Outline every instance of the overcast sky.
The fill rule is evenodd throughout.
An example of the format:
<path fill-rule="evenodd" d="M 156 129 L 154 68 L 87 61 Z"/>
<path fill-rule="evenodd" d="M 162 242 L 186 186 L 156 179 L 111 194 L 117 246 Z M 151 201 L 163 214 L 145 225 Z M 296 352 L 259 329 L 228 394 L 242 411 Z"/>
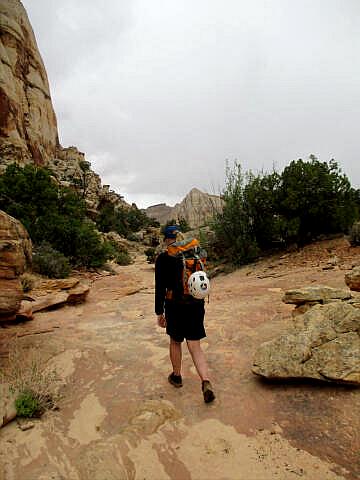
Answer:
<path fill-rule="evenodd" d="M 33 27 L 48 74 L 54 107 L 57 115 L 60 140 L 63 146 L 75 145 L 84 153 L 104 182 L 140 207 L 162 202 L 172 204 L 181 200 L 193 186 L 217 194 L 224 183 L 225 160 L 238 159 L 246 170 L 270 170 L 275 166 L 279 171 L 293 159 L 306 158 L 312 153 L 325 162 L 335 157 L 355 187 L 360 185 L 359 137 L 360 91 L 360 0 L 22 0 Z"/>

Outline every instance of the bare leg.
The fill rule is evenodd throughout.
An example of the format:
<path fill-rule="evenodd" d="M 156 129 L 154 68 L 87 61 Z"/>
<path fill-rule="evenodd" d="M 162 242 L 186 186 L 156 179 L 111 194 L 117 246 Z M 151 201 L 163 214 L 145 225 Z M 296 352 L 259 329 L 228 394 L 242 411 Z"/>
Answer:
<path fill-rule="evenodd" d="M 209 380 L 209 376 L 207 362 L 203 351 L 200 344 L 200 340 L 187 340 L 187 345 L 196 369 L 202 381 Z"/>
<path fill-rule="evenodd" d="M 181 375 L 182 350 L 182 346 L 180 342 L 177 342 L 171 338 L 170 339 L 170 357 L 173 368 L 173 373 L 177 376 Z"/>

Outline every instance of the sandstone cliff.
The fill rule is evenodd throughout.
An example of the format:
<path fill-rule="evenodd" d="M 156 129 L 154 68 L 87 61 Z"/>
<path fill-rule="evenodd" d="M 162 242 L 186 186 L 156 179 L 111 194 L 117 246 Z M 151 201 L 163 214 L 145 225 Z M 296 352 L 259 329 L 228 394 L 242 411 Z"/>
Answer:
<path fill-rule="evenodd" d="M 222 199 L 218 196 L 205 193 L 194 187 L 185 197 L 181 202 L 172 207 L 162 204 L 151 206 L 146 209 L 146 214 L 150 217 L 154 218 L 163 224 L 172 219 L 176 220 L 185 219 L 191 228 L 196 228 L 202 226 L 217 212 L 221 211 L 223 204 Z"/>
<path fill-rule="evenodd" d="M 59 143 L 56 117 L 52 104 L 46 71 L 36 43 L 35 37 L 26 12 L 20 0 L 1 0 L 0 5 L 0 174 L 4 171 L 7 165 L 14 162 L 23 165 L 30 163 L 49 167 L 54 172 L 54 176 L 60 184 L 68 186 L 76 184 L 82 190 L 90 212 L 96 210 L 102 202 L 110 202 L 116 205 L 127 206 L 122 197 L 109 190 L 109 186 L 102 186 L 100 177 L 89 168 L 84 172 L 83 166 L 85 161 L 85 156 L 74 147 L 63 149 Z"/>
<path fill-rule="evenodd" d="M 41 165 L 47 164 L 50 158 L 54 157 L 58 143 L 58 136 L 56 118 L 52 105 L 47 77 L 43 62 L 39 53 L 34 35 L 25 10 L 20 1 L 14 0 L 0 1 L 0 133 L 1 141 L 0 145 L 1 167 L 15 159 L 21 164 L 32 162 Z"/>

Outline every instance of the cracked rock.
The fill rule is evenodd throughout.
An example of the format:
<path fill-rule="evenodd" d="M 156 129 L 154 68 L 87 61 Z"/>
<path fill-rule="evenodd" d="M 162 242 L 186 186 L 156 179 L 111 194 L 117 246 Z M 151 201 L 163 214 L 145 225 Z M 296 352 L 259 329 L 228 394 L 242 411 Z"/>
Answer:
<path fill-rule="evenodd" d="M 303 315 L 298 316 L 293 328 L 271 341 L 263 343 L 255 353 L 252 370 L 256 374 L 269 378 L 308 378 L 333 382 L 356 384 L 360 385 L 360 310 L 342 302 L 337 302 L 324 305 L 316 305 Z"/>

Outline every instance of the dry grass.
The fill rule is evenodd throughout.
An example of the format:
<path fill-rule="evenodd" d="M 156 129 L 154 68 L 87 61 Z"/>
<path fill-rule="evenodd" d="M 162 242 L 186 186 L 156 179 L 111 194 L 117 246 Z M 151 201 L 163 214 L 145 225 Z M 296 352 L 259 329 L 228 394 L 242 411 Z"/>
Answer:
<path fill-rule="evenodd" d="M 39 351 L 34 348 L 26 349 L 20 346 L 16 340 L 9 350 L 8 361 L 6 366 L 1 373 L 2 380 L 9 385 L 9 391 L 15 395 L 17 399 L 25 395 L 32 398 L 36 406 L 34 414 L 41 415 L 45 410 L 54 408 L 56 399 L 56 387 L 58 383 L 58 376 L 55 370 L 51 370 L 47 369 Z"/>
<path fill-rule="evenodd" d="M 36 285 L 38 281 L 38 280 L 36 276 L 31 274 L 31 273 L 26 272 L 20 276 L 20 279 L 22 287 L 24 293 L 26 293 L 32 290 Z"/>

